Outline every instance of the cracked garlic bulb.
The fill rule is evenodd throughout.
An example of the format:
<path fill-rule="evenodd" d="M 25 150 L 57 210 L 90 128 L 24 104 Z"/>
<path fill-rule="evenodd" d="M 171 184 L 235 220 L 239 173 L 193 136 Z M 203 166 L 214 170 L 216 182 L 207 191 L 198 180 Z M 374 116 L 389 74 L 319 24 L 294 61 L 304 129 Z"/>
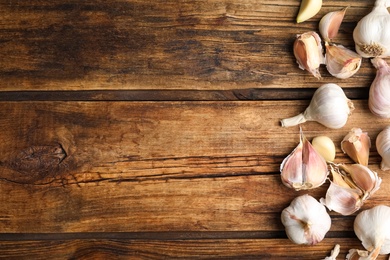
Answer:
<path fill-rule="evenodd" d="M 294 199 L 289 206 L 282 211 L 281 216 L 281 220 L 285 228 L 286 233 L 289 239 L 294 243 L 299 244 L 314 245 L 322 241 L 331 226 L 331 219 L 324 206 L 313 197 L 307 194 L 305 194 Z"/>

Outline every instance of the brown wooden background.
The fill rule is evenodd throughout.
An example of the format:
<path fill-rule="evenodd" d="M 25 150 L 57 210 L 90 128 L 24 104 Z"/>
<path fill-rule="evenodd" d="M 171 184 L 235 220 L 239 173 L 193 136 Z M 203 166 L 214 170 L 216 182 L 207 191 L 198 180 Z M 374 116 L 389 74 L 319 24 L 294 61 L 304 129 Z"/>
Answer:
<path fill-rule="evenodd" d="M 390 180 L 389 174 L 379 169 L 380 158 L 375 149 L 375 137 L 390 121 L 372 116 L 367 107 L 368 89 L 376 73 L 369 60 L 365 59 L 359 72 L 351 79 L 341 80 L 331 77 L 322 66 L 323 80 L 318 80 L 298 68 L 292 53 L 292 44 L 296 34 L 316 29 L 323 14 L 349 6 L 336 43 L 353 49 L 352 31 L 358 20 L 371 10 L 375 1 L 325 1 L 319 14 L 301 25 L 294 22 L 300 5 L 300 0 L 177 0 L 173 1 L 105 0 L 38 0 L 32 1 L 0 0 L 0 259 L 186 259 L 200 258 L 239 259 L 323 259 L 338 242 L 341 246 L 341 260 L 351 248 L 363 249 L 353 230 L 354 216 L 345 216 L 332 212 L 332 228 L 323 241 L 314 247 L 293 245 L 287 238 L 279 214 L 297 196 L 308 192 L 295 192 L 282 185 L 279 172 L 280 163 L 299 142 L 299 127 L 281 128 L 279 120 L 300 113 L 306 108 L 315 89 L 325 83 L 338 83 L 354 102 L 356 109 L 345 127 L 337 130 L 330 130 L 314 122 L 301 125 L 308 139 L 324 133 L 335 141 L 337 148 L 336 162 L 351 162 L 340 150 L 339 143 L 352 127 L 359 127 L 368 132 L 372 140 L 370 166 L 383 180 L 381 189 L 364 205 L 364 209 L 380 204 L 389 204 Z M 319 199 L 325 195 L 327 184 L 308 193 Z"/>

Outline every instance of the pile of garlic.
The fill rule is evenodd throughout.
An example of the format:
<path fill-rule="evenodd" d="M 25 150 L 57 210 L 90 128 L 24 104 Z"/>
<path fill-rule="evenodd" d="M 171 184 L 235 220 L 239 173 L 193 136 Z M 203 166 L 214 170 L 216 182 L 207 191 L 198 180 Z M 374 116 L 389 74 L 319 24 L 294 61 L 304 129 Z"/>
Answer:
<path fill-rule="evenodd" d="M 366 200 L 380 188 L 381 178 L 368 167 L 369 152 L 371 145 L 370 136 L 359 128 L 353 128 L 344 138 L 341 143 L 341 150 L 353 160 L 353 164 L 338 164 L 334 163 L 336 151 L 333 141 L 328 136 L 316 136 L 310 144 L 300 128 L 300 141 L 298 145 L 283 161 L 280 168 L 282 184 L 297 191 L 317 188 L 329 180 L 330 184 L 325 197 L 318 201 L 307 194 L 298 197 L 291 202 L 290 206 L 282 210 L 281 220 L 285 227 L 288 238 L 294 243 L 313 245 L 321 241 L 329 230 L 331 221 L 326 209 L 337 212 L 342 215 L 350 215 L 359 210 Z M 322 227 L 317 223 L 323 223 Z"/>
<path fill-rule="evenodd" d="M 333 43 L 332 40 L 336 37 L 345 14 L 347 7 L 339 11 L 330 12 L 323 16 L 319 24 L 319 30 L 321 35 L 325 42 L 325 57 L 323 54 L 323 48 L 321 38 L 315 31 L 311 31 L 298 35 L 294 43 L 293 49 L 294 55 L 298 64 L 301 69 L 309 71 L 314 76 L 319 79 L 321 78 L 319 70 L 321 64 L 325 64 L 328 71 L 331 75 L 337 78 L 343 79 L 351 77 L 360 69 L 362 58 L 359 54 L 341 45 Z"/>

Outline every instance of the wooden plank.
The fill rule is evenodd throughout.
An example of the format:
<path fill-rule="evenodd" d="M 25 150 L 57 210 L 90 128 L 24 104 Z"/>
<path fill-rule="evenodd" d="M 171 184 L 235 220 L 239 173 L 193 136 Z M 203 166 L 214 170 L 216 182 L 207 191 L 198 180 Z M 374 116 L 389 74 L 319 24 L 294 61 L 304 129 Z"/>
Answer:
<path fill-rule="evenodd" d="M 318 31 L 318 22 L 325 13 L 345 7 L 345 1 L 326 1 L 319 14 L 305 24 L 295 24 L 295 18 L 301 1 L 245 1 L 241 0 L 145 1 L 131 0 L 66 2 L 58 0 L 46 0 L 33 3 L 13 0 L 0 3 L 0 57 L 1 90 L 7 91 L 24 90 L 64 90 L 141 89 L 145 90 L 162 89 L 189 89 L 214 90 L 260 88 L 313 88 L 321 84 L 318 80 L 298 68 L 292 53 L 292 44 L 297 34 L 312 30 Z M 364 1 L 354 1 L 349 8 L 336 42 L 353 49 L 352 32 L 357 21 L 371 10 L 371 6 Z M 349 80 L 339 80 L 331 77 L 322 66 L 321 71 L 326 82 L 343 83 L 344 87 L 368 87 L 373 79 L 374 69 L 368 60 L 364 60 L 360 72 Z"/>
<path fill-rule="evenodd" d="M 2 203 L 0 210 L 0 230 L 4 233 L 114 232 L 179 231 L 284 231 L 279 219 L 281 210 L 296 196 L 305 192 L 297 193 L 283 186 L 279 176 L 280 163 L 298 143 L 299 127 L 281 128 L 278 119 L 303 111 L 309 101 L 254 101 L 242 102 L 0 102 L 0 196 Z M 309 139 L 316 135 L 327 134 L 338 144 L 352 127 L 360 127 L 369 133 L 372 139 L 388 124 L 388 120 L 374 118 L 367 109 L 367 100 L 355 101 L 356 109 L 345 128 L 336 130 L 330 130 L 314 122 L 305 123 L 302 127 Z M 382 187 L 365 206 L 369 207 L 388 201 L 390 177 L 378 169 L 379 158 L 373 141 L 371 164 L 383 179 Z M 333 212 L 335 219 L 332 231 L 342 232 L 351 230 L 353 217 L 339 217 Z M 326 185 L 309 193 L 317 198 L 325 195 Z M 338 162 L 350 162 L 337 147 Z"/>
<path fill-rule="evenodd" d="M 341 250 L 338 259 L 344 259 L 350 248 L 364 249 L 357 239 L 336 238 L 338 239 L 324 239 L 321 243 L 314 246 L 305 246 L 295 245 L 285 239 L 250 239 L 198 240 L 161 241 L 157 240 L 121 240 L 117 239 L 107 240 L 74 240 L 68 241 L 64 240 L 44 241 L 0 241 L 0 258 L 13 259 L 27 258 L 32 259 L 47 259 L 48 253 L 52 258 L 59 259 L 169 259 L 180 258 L 191 259 L 195 258 L 242 259 L 322 259 L 329 255 L 335 244 L 340 244 Z M 376 258 L 380 260 L 388 259 L 383 255 Z"/>

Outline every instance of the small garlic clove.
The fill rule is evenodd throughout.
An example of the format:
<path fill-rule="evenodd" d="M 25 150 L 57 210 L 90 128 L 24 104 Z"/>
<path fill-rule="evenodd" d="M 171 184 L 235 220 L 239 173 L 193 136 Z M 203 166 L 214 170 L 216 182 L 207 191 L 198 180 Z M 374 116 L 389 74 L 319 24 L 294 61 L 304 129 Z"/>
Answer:
<path fill-rule="evenodd" d="M 322 6 L 322 0 L 302 0 L 301 2 L 299 11 L 296 19 L 297 23 L 300 23 L 305 21 L 311 18 L 317 14 L 320 10 Z"/>
<path fill-rule="evenodd" d="M 331 42 L 331 40 L 337 36 L 340 26 L 344 18 L 346 11 L 349 8 L 347 7 L 341 10 L 337 11 L 330 12 L 323 16 L 320 21 L 319 26 L 319 31 L 325 42 Z"/>
<path fill-rule="evenodd" d="M 333 161 L 335 158 L 336 153 L 336 149 L 334 143 L 329 137 L 325 136 L 317 136 L 313 138 L 312 143 L 313 146 L 316 150 L 319 153 L 323 156 L 326 161 Z"/>
<path fill-rule="evenodd" d="M 314 76 L 320 80 L 321 76 L 319 70 L 320 65 L 324 63 L 324 58 L 322 45 L 320 36 L 314 31 L 310 31 L 297 36 L 296 40 L 294 42 L 293 49 L 294 55 L 298 64 L 300 69 L 305 70 L 309 72 Z"/>
<path fill-rule="evenodd" d="M 329 230 L 331 225 L 331 219 L 324 206 L 311 196 L 307 194 L 305 194 L 294 199 L 289 206 L 282 211 L 281 216 L 281 220 L 285 228 L 288 238 L 293 242 L 297 244 L 301 244 L 314 245 L 322 241 L 326 234 Z"/>
<path fill-rule="evenodd" d="M 323 197 L 319 201 L 329 209 L 339 213 L 343 215 L 350 215 L 359 210 L 363 203 L 360 198 L 364 195 L 359 189 L 351 188 L 345 181 L 341 182 L 342 178 L 339 172 L 331 168 L 331 171 L 333 178 L 329 187 L 326 194 L 325 199 Z"/>
<path fill-rule="evenodd" d="M 341 143 L 341 147 L 342 151 L 348 155 L 354 162 L 367 166 L 368 165 L 369 153 L 371 145 L 371 141 L 369 136 L 367 132 L 363 132 L 361 128 L 352 128 L 350 132 L 345 136 Z"/>
<path fill-rule="evenodd" d="M 287 156 L 283 161 L 280 168 L 281 173 L 281 177 L 283 184 L 290 188 L 297 190 L 306 190 L 315 188 L 320 186 L 326 181 L 328 173 L 328 168 L 325 160 L 313 147 L 303 134 L 302 129 L 300 132 L 300 142 L 290 155 Z"/>
<path fill-rule="evenodd" d="M 353 51 L 348 49 L 341 45 L 329 44 L 325 44 L 326 49 L 325 60 L 326 67 L 329 73 L 333 76 L 337 78 L 344 79 L 348 78 L 352 76 L 359 70 L 361 65 L 362 59 L 360 55 Z"/>
<path fill-rule="evenodd" d="M 340 167 L 339 168 L 347 173 L 352 179 L 355 185 L 363 191 L 364 195 L 362 198 L 363 201 L 367 199 L 371 195 L 380 188 L 380 185 L 382 180 L 377 174 L 375 171 L 373 171 L 366 166 L 359 164 L 345 165 L 347 164 L 342 164 L 338 166 Z"/>

